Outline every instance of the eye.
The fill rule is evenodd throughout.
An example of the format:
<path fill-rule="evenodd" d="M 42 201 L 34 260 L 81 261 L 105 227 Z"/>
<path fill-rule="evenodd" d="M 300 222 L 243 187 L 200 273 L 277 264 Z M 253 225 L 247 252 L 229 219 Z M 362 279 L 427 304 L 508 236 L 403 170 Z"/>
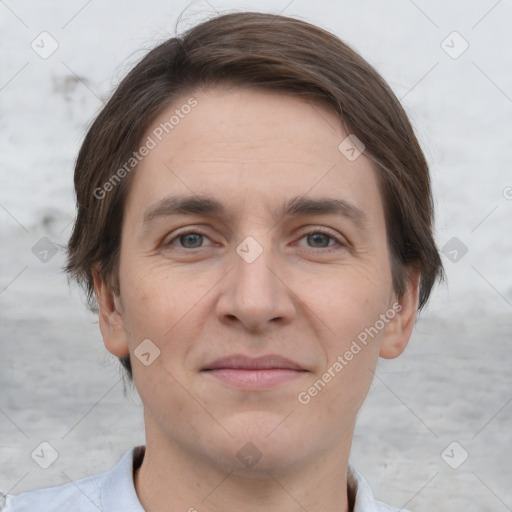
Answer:
<path fill-rule="evenodd" d="M 307 247 L 315 249 L 327 249 L 329 253 L 332 250 L 342 249 L 347 247 L 347 243 L 334 236 L 329 232 L 317 228 L 317 229 L 301 236 L 300 241 L 306 239 Z M 203 242 L 210 239 L 205 234 L 197 231 L 187 231 L 175 235 L 161 244 L 165 247 L 172 247 L 180 249 L 199 249 L 204 247 Z"/>
<path fill-rule="evenodd" d="M 164 247 L 175 245 L 175 242 L 179 242 L 178 248 L 187 249 L 195 249 L 203 247 L 202 243 L 207 236 L 202 233 L 194 231 L 191 231 L 182 233 L 176 235 L 170 239 L 164 242 Z"/>
<path fill-rule="evenodd" d="M 322 249 L 333 248 L 339 246 L 338 248 L 342 248 L 346 247 L 346 243 L 343 242 L 333 235 L 322 230 L 317 229 L 308 233 L 307 233 L 300 238 L 300 240 L 306 239 L 308 247 Z"/>

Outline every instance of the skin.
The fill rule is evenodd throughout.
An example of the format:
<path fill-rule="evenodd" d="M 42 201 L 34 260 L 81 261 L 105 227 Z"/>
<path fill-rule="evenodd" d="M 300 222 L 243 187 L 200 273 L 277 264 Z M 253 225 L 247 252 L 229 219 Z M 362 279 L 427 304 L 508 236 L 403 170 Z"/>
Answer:
<path fill-rule="evenodd" d="M 350 162 L 337 148 L 346 136 L 335 113 L 321 104 L 271 91 L 219 88 L 193 91 L 198 104 L 142 161 L 132 176 L 123 222 L 119 272 L 120 294 L 116 296 L 97 272 L 94 281 L 100 306 L 100 325 L 106 348 L 116 356 L 131 354 L 135 384 L 144 405 L 147 442 L 145 458 L 133 481 L 144 509 L 151 512 L 174 510 L 223 511 L 299 510 L 348 512 L 346 479 L 347 465 L 357 413 L 368 391 L 379 356 L 392 359 L 402 353 L 412 332 L 417 306 L 419 276 L 411 272 L 405 296 L 397 299 L 393 290 L 383 207 L 374 170 L 365 154 Z M 201 370 L 209 361 L 235 353 L 253 356 L 278 354 L 299 363 L 304 370 L 297 378 L 264 390 L 246 390 L 227 385 Z M 312 386 L 361 333 L 398 302 L 402 308 L 307 405 L 299 402 L 296 396 Z M 278 206 L 295 196 L 340 198 L 364 212 L 364 226 L 340 214 L 280 216 Z M 144 214 L 165 197 L 178 194 L 213 196 L 225 205 L 227 215 L 194 214 L 162 215 L 144 223 Z M 160 355 L 147 367 L 134 356 L 134 350 L 146 338 L 160 349 Z M 247 236 L 252 236 L 264 251 L 250 264 L 235 250 Z M 256 464 L 247 468 L 236 455 L 247 442 L 252 442 L 262 456 Z M 187 95 L 164 111 L 154 122 L 145 137 L 191 97 Z M 205 235 L 196 239 L 172 238 L 187 232 Z M 327 236 L 307 237 L 320 229 L 327 231 Z"/>

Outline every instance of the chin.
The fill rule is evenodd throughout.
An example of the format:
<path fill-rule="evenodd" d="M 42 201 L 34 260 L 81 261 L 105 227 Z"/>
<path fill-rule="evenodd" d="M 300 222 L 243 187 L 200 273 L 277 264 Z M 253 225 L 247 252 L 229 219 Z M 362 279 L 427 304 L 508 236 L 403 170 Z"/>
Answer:
<path fill-rule="evenodd" d="M 223 424 L 233 437 L 224 436 L 218 440 L 222 444 L 217 445 L 215 460 L 217 464 L 221 461 L 225 469 L 234 473 L 268 478 L 268 473 L 274 473 L 284 472 L 299 464 L 301 460 L 307 458 L 308 446 L 305 446 L 304 440 L 311 442 L 311 451 L 313 451 L 314 438 L 304 432 L 294 431 L 294 427 L 306 429 L 306 425 L 294 425 L 286 424 L 285 415 L 270 414 L 260 411 L 256 411 L 252 413 L 245 413 L 243 418 L 239 416 Z"/>

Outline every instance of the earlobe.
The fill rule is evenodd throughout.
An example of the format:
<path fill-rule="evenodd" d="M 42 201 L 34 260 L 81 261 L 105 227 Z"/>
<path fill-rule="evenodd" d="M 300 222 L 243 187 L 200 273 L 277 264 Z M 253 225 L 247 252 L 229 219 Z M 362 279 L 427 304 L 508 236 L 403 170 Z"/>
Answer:
<path fill-rule="evenodd" d="M 416 317 L 419 293 L 420 276 L 419 272 L 415 272 L 409 275 L 406 292 L 391 308 L 396 311 L 395 316 L 391 319 L 384 332 L 379 354 L 383 358 L 390 359 L 398 357 L 405 349 L 412 333 Z"/>
<path fill-rule="evenodd" d="M 95 269 L 93 273 L 94 287 L 99 309 L 99 324 L 105 346 L 112 354 L 119 357 L 129 354 L 127 339 L 127 332 L 124 326 L 123 308 L 119 297 L 113 291 L 104 278 L 99 269 Z"/>

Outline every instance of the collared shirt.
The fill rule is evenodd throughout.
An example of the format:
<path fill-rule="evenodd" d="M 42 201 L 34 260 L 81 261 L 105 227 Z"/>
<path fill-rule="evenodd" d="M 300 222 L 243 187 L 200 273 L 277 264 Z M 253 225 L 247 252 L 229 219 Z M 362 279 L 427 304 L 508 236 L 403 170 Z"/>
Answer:
<path fill-rule="evenodd" d="M 140 467 L 144 454 L 144 445 L 129 450 L 111 471 L 92 476 L 70 483 L 50 488 L 28 491 L 16 496 L 12 495 L 3 495 L 0 491 L 0 508 L 2 512 L 145 512 L 136 493 L 133 479 L 134 469 Z M 375 500 L 368 484 L 350 463 L 349 465 L 347 482 L 349 495 L 354 498 L 354 506 L 352 512 L 398 512 L 398 510 Z"/>

